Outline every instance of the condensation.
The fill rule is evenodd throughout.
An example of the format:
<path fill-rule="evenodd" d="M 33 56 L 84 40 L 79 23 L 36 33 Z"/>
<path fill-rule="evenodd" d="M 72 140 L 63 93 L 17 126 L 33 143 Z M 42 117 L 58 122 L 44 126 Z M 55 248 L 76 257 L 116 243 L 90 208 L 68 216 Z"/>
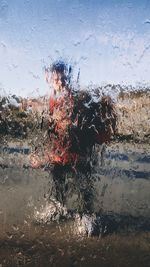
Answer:
<path fill-rule="evenodd" d="M 150 256 L 149 235 L 150 225 L 150 83 L 149 76 L 150 40 L 150 1 L 122 1 L 118 0 L 106 1 L 91 0 L 79 1 L 58 0 L 54 1 L 16 0 L 11 1 L 0 0 L 0 65 L 1 69 L 0 78 L 0 224 L 1 228 L 0 239 L 0 267 L 7 266 L 140 266 L 149 266 Z"/>

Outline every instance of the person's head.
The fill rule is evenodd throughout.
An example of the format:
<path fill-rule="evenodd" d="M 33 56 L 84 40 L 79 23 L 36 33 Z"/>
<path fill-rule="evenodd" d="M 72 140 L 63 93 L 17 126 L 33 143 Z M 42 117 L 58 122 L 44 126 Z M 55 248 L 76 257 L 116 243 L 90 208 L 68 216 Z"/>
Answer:
<path fill-rule="evenodd" d="M 54 62 L 51 66 L 51 81 L 53 86 L 56 91 L 58 91 L 65 87 L 66 85 L 67 87 L 70 82 L 71 67 L 68 67 L 68 66 L 65 62 L 61 61 L 58 61 Z"/>

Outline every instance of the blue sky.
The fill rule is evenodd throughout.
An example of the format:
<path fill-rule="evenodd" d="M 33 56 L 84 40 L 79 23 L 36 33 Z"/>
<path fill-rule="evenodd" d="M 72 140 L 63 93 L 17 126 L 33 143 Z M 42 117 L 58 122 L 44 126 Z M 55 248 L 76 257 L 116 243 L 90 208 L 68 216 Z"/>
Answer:
<path fill-rule="evenodd" d="M 61 57 L 67 60 L 74 65 L 74 77 L 76 77 L 79 67 L 81 71 L 80 81 L 84 86 L 92 82 L 95 84 L 112 83 L 136 84 L 137 82 L 146 83 L 150 83 L 149 67 L 150 65 L 150 0 L 145 0 L 141 1 L 115 0 L 49 0 L 0 0 L 0 83 L 0 88 L 4 88 L 6 92 L 16 93 L 22 95 L 32 95 L 34 91 L 38 94 L 45 94 L 49 89 L 44 78 L 44 65 L 48 66 L 52 61 Z"/>

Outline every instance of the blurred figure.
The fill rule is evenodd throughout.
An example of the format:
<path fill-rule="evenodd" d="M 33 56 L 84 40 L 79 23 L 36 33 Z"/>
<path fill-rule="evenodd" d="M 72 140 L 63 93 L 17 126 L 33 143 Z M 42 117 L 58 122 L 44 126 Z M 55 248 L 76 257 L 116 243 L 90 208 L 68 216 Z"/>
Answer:
<path fill-rule="evenodd" d="M 93 187 L 91 176 L 91 168 L 92 154 L 96 144 L 100 144 L 101 145 L 110 142 L 111 138 L 115 134 L 117 116 L 116 115 L 114 105 L 110 97 L 100 96 L 97 92 L 97 101 L 94 100 L 88 91 L 75 91 L 72 87 L 71 81 L 72 69 L 69 65 L 61 61 L 57 61 L 52 64 L 50 68 L 46 70 L 46 80 L 50 86 L 51 90 L 51 93 L 49 101 L 49 114 L 48 137 L 48 141 L 45 145 L 44 157 L 43 158 L 36 154 L 36 152 L 32 160 L 32 167 L 40 167 L 41 165 L 48 164 L 53 165 L 53 170 L 52 170 L 54 182 L 54 186 L 49 195 L 50 197 L 55 194 L 55 198 L 64 205 L 66 200 L 66 195 L 69 188 L 67 185 L 67 174 L 69 174 L 72 180 L 77 181 L 78 179 L 78 183 L 72 182 L 79 187 L 76 189 L 82 199 L 82 208 L 87 211 L 92 211 Z"/>
<path fill-rule="evenodd" d="M 72 71 L 72 67 L 61 61 L 57 61 L 52 64 L 50 68 L 46 70 L 46 80 L 50 86 L 51 92 L 49 102 L 49 119 L 48 131 L 49 141 L 45 145 L 45 154 L 43 159 L 35 155 L 32 160 L 32 167 L 37 167 L 45 163 L 65 165 L 71 164 L 73 168 L 81 161 L 86 161 L 92 154 L 95 144 L 100 144 L 109 143 L 116 130 L 116 126 L 117 118 L 114 105 L 110 97 L 100 96 L 99 92 L 95 92 L 97 99 L 96 103 L 92 98 L 91 94 L 87 91 L 79 90 L 81 91 L 75 91 L 72 87 L 71 81 Z"/>

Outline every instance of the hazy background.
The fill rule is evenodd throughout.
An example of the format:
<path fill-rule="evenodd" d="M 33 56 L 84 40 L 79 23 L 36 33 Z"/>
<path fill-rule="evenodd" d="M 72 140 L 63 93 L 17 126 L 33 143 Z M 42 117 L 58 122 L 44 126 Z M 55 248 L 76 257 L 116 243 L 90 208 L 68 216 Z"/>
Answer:
<path fill-rule="evenodd" d="M 44 78 L 44 72 L 43 67 L 48 65 L 54 60 L 61 57 L 66 59 L 74 65 L 75 71 L 74 77 L 76 78 L 79 67 L 81 71 L 80 82 L 86 85 L 92 82 L 96 84 L 113 83 L 130 84 L 135 85 L 139 83 L 149 84 L 150 80 L 149 70 L 150 58 L 150 0 L 135 1 L 119 0 L 70 0 L 0 0 L 0 86 L 1 90 L 0 93 L 5 92 L 15 93 L 23 96 L 37 94 L 46 94 L 48 87 Z"/>

